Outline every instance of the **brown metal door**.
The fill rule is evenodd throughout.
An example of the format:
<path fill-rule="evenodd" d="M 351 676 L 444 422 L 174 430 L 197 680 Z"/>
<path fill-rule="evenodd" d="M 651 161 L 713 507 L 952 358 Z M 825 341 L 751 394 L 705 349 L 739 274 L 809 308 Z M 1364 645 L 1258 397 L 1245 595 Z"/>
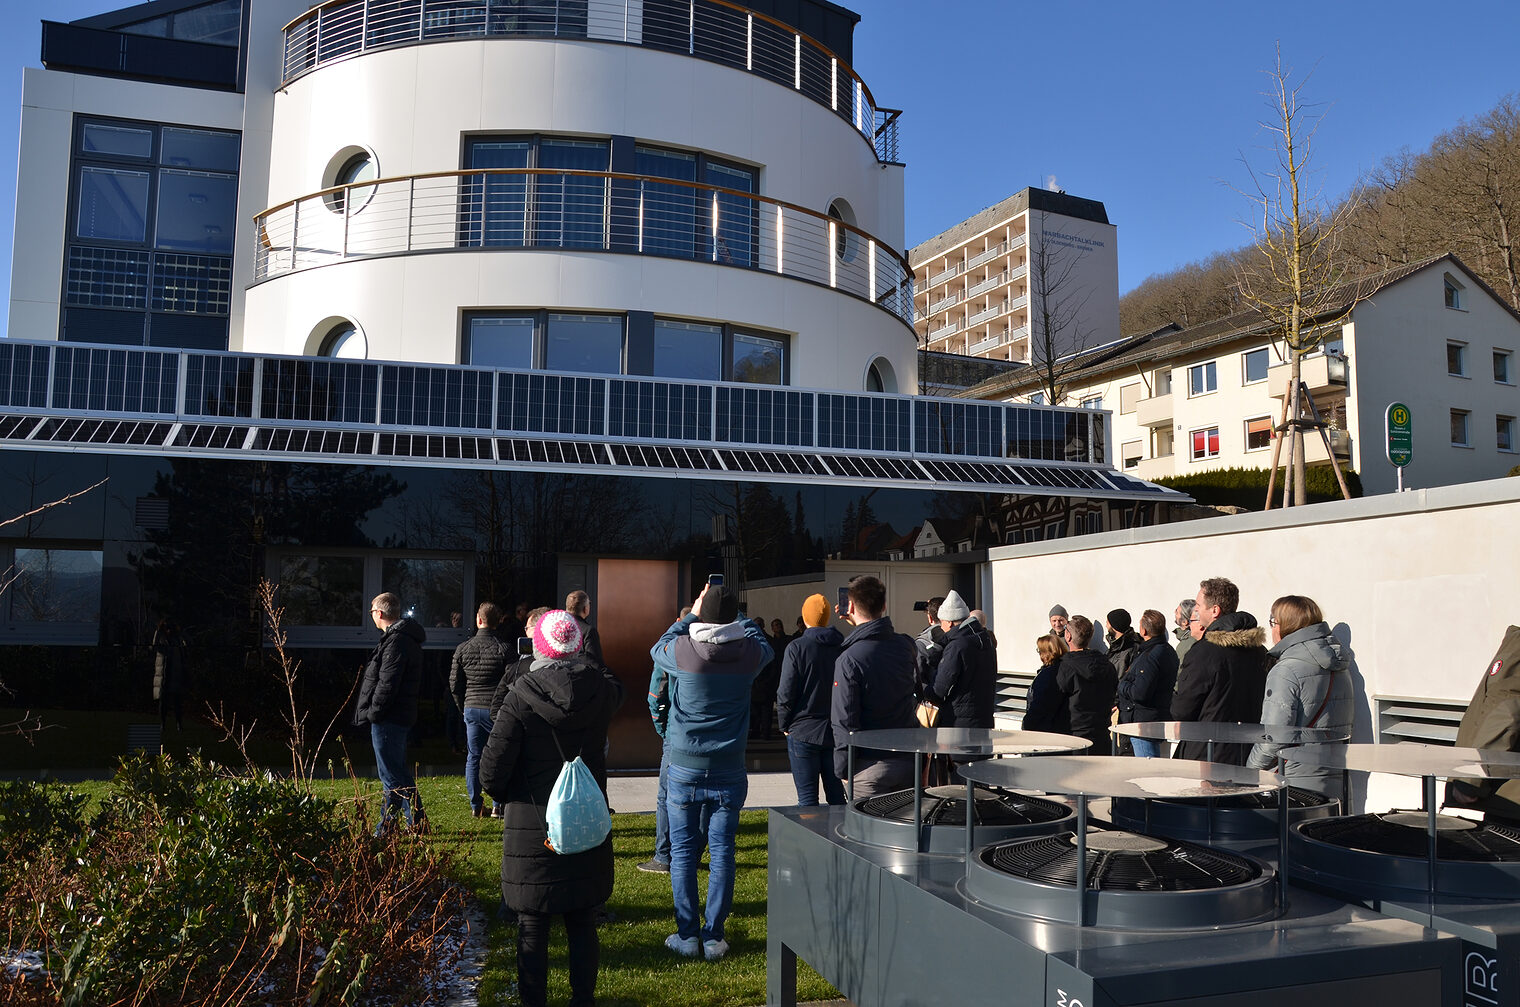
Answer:
<path fill-rule="evenodd" d="M 662 745 L 652 726 L 647 705 L 648 687 L 653 665 L 648 651 L 675 620 L 682 603 L 678 600 L 679 566 L 675 561 L 655 560 L 598 559 L 594 604 L 596 622 L 606 662 L 625 687 L 625 700 L 614 719 L 609 732 L 608 768 L 617 769 L 658 769 Z"/>

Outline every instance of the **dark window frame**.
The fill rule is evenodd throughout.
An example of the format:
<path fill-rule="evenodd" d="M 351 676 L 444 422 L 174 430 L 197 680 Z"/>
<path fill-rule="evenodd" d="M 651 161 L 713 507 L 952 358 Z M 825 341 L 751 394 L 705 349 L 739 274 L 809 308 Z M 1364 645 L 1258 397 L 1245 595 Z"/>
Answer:
<path fill-rule="evenodd" d="M 242 131 L 217 128 L 192 123 L 132 119 L 75 112 L 71 122 L 68 186 L 62 271 L 59 289 L 59 327 L 61 339 L 68 340 L 68 311 L 111 312 L 142 320 L 141 340 L 130 345 L 169 345 L 154 342 L 154 321 L 158 318 L 222 319 L 221 340 L 223 350 L 230 333 L 231 278 L 237 246 L 238 222 L 234 206 L 230 253 L 159 247 L 158 224 L 162 173 L 166 171 L 230 178 L 235 189 L 241 184 Z M 138 171 L 148 174 L 147 199 L 144 208 L 144 236 L 141 241 L 78 236 L 84 172 L 89 167 Z M 134 252 L 147 257 L 142 281 L 143 307 L 105 303 L 70 303 L 69 282 L 72 254 L 75 249 Z M 225 309 L 181 310 L 153 307 L 157 278 L 172 274 L 184 256 L 213 261 L 204 267 L 204 279 L 215 283 L 214 271 L 225 270 L 228 284 Z M 164 163 L 164 129 L 190 130 L 237 137 L 239 163 L 235 169 L 212 169 Z M 85 129 L 97 125 L 145 130 L 152 135 L 149 154 L 141 156 L 84 150 Z M 167 332 L 174 328 L 172 321 L 159 323 Z"/>

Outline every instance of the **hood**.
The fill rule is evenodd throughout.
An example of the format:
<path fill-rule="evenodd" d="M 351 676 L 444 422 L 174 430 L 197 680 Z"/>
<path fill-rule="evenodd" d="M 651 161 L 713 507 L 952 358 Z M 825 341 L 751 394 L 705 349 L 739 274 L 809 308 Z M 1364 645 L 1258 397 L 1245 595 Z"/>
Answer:
<path fill-rule="evenodd" d="M 741 620 L 725 624 L 693 622 L 688 630 L 693 643 L 722 644 L 741 639 L 745 636 L 745 625 Z"/>
<path fill-rule="evenodd" d="M 989 646 L 990 642 L 986 629 L 977 619 L 969 618 L 962 622 L 946 634 L 945 641 L 946 647 L 953 640 L 967 640 L 977 646 Z"/>
<path fill-rule="evenodd" d="M 1223 615 L 1210 624 L 1202 639 L 1219 646 L 1240 648 L 1265 647 L 1267 637 L 1265 630 L 1261 629 L 1252 615 L 1246 612 L 1236 612 Z"/>
<path fill-rule="evenodd" d="M 408 636 L 420 644 L 426 640 L 426 634 L 423 626 L 409 617 L 405 617 L 388 627 L 386 633 L 397 633 Z"/>
<path fill-rule="evenodd" d="M 827 646 L 839 646 L 843 641 L 844 637 L 833 625 L 823 627 L 810 627 L 805 630 L 804 637 Z"/>
<path fill-rule="evenodd" d="M 576 729 L 593 720 L 600 712 L 601 704 L 598 700 L 607 684 L 600 669 L 593 666 L 581 655 L 555 660 L 533 660 L 531 675 L 517 679 L 512 686 L 546 723 L 557 728 Z"/>
<path fill-rule="evenodd" d="M 1350 658 L 1343 644 L 1331 631 L 1327 623 L 1321 622 L 1303 628 L 1285 637 L 1269 651 L 1275 657 L 1301 660 L 1327 671 L 1341 671 L 1349 668 Z"/>

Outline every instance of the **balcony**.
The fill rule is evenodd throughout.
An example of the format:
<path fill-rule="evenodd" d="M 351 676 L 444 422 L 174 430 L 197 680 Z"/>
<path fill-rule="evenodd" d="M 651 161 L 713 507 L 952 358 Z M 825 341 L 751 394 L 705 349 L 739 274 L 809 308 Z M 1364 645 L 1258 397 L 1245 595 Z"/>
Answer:
<path fill-rule="evenodd" d="M 1345 355 L 1322 353 L 1303 358 L 1301 362 L 1301 379 L 1312 395 L 1333 391 L 1345 391 L 1349 383 L 1349 362 Z M 1268 373 L 1269 395 L 1280 400 L 1288 394 L 1291 370 L 1291 363 L 1285 363 L 1270 367 Z"/>
<path fill-rule="evenodd" d="M 970 346 L 967 351 L 969 355 L 977 356 L 1003 345 L 1007 340 L 1007 333 L 1003 332 L 984 339 Z"/>
<path fill-rule="evenodd" d="M 990 306 L 969 316 L 967 320 L 968 327 L 980 324 L 996 317 L 1008 310 L 1005 302 Z"/>
<path fill-rule="evenodd" d="M 1002 271 L 967 288 L 966 297 L 974 297 L 1008 282 L 1008 271 Z"/>
<path fill-rule="evenodd" d="M 1324 443 L 1317 431 L 1310 430 L 1304 432 L 1304 445 L 1305 465 L 1328 464 L 1329 460 Z M 1352 438 L 1348 431 L 1337 429 L 1328 429 L 1324 432 L 1329 436 L 1331 447 L 1337 460 L 1343 463 L 1350 460 L 1352 453 Z M 1286 444 L 1282 455 L 1286 458 Z"/>
<path fill-rule="evenodd" d="M 284 30 L 283 85 L 328 64 L 375 50 L 476 38 L 568 39 L 629 44 L 702 59 L 766 78 L 828 108 L 852 126 L 883 163 L 899 163 L 899 110 L 880 108 L 856 71 L 808 35 L 777 19 L 724 0 L 701 0 L 657 7 L 640 0 L 549 0 L 511 4 L 497 0 L 327 0 L 289 23 Z"/>
<path fill-rule="evenodd" d="M 966 269 L 973 269 L 998 256 L 1008 252 L 1009 246 L 1007 242 L 1002 242 L 994 246 L 968 258 L 966 265 Z"/>
<path fill-rule="evenodd" d="M 911 326 L 913 321 L 913 275 L 904 257 L 873 236 L 822 214 L 760 196 L 690 182 L 618 173 L 536 169 L 493 169 L 383 179 L 327 189 L 271 208 L 256 216 L 255 283 L 326 265 L 377 256 L 446 251 L 568 250 L 577 252 L 600 251 L 683 259 L 772 273 L 828 287 L 872 303 Z"/>
<path fill-rule="evenodd" d="M 960 301 L 962 296 L 958 291 L 949 295 L 929 305 L 927 314 L 934 315 L 952 306 Z"/>
<path fill-rule="evenodd" d="M 926 286 L 931 287 L 938 285 L 952 278 L 962 272 L 964 267 L 963 263 L 954 263 L 941 272 L 932 275 L 928 278 Z"/>
<path fill-rule="evenodd" d="M 929 330 L 927 337 L 928 341 L 936 341 L 948 337 L 961 329 L 959 322 L 953 321 L 934 329 Z"/>
<path fill-rule="evenodd" d="M 1173 395 L 1168 394 L 1141 399 L 1136 403 L 1136 421 L 1140 426 L 1150 427 L 1171 426 L 1174 416 Z"/>
<path fill-rule="evenodd" d="M 1124 470 L 1128 474 L 1140 479 L 1149 481 L 1163 477 L 1168 477 L 1176 475 L 1176 460 L 1174 454 L 1169 454 L 1155 458 L 1142 459 L 1136 467 Z"/>

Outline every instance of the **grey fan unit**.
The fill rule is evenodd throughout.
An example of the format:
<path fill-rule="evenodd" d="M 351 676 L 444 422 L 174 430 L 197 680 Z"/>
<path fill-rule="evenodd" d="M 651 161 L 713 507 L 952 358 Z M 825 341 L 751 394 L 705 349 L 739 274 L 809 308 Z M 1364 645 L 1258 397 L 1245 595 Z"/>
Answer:
<path fill-rule="evenodd" d="M 1116 827 L 1194 842 L 1250 845 L 1277 841 L 1279 831 L 1279 813 L 1277 795 L 1241 794 L 1211 799 L 1172 799 L 1145 801 L 1128 798 L 1115 798 L 1111 801 L 1109 818 Z M 1287 794 L 1290 824 L 1332 816 L 1338 811 L 1338 802 L 1317 792 L 1290 787 Z"/>
<path fill-rule="evenodd" d="M 914 791 L 910 789 L 859 799 L 848 806 L 842 827 L 843 834 L 863 842 L 893 848 L 959 856 L 965 853 L 966 791 L 964 786 L 929 787 L 923 791 L 921 807 L 922 824 L 918 844 L 914 840 Z M 1017 837 L 1030 837 L 1070 831 L 1076 818 L 1070 806 L 1047 799 L 979 786 L 975 791 L 972 814 L 974 832 L 978 842 Z"/>

